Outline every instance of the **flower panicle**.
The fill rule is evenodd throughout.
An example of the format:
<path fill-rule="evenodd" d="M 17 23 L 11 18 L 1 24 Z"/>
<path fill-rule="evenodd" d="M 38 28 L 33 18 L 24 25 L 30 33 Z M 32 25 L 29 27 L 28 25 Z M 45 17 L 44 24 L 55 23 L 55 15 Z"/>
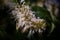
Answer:
<path fill-rule="evenodd" d="M 46 21 L 43 19 L 42 19 L 39 17 L 36 18 L 35 14 L 33 14 L 33 10 L 32 12 L 29 6 L 30 5 L 24 5 L 24 2 L 21 7 L 19 4 L 16 8 L 15 6 L 15 10 L 12 11 L 12 12 L 16 19 L 15 18 L 16 22 L 16 30 L 20 29 L 18 28 L 23 28 L 21 29 L 22 33 L 23 33 L 27 31 L 29 28 L 31 31 L 32 27 L 34 31 L 41 29 L 43 29 L 43 31 L 46 27 Z M 40 31 L 39 30 L 39 32 L 40 32 Z"/>

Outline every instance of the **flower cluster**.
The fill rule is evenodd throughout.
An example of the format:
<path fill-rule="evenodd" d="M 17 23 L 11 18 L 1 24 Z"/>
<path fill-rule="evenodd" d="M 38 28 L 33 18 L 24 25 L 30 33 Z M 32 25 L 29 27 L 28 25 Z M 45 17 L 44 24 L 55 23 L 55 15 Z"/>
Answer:
<path fill-rule="evenodd" d="M 34 30 L 33 33 L 38 31 L 39 33 L 42 32 L 42 30 L 45 30 L 46 27 L 46 21 L 44 19 L 42 19 L 39 17 L 36 18 L 35 14 L 33 14 L 35 12 L 31 11 L 30 7 L 28 5 L 24 5 L 24 3 L 21 6 L 19 4 L 18 7 L 16 5 L 15 10 L 12 11 L 13 15 L 15 16 L 16 19 L 15 20 L 16 20 L 16 28 L 18 30 L 19 28 L 23 28 L 21 30 L 22 33 L 24 33 L 24 32 L 28 31 L 28 28 L 30 31 L 29 31 L 29 35 L 31 33 L 31 30 Z M 41 30 L 41 29 L 43 29 Z"/>

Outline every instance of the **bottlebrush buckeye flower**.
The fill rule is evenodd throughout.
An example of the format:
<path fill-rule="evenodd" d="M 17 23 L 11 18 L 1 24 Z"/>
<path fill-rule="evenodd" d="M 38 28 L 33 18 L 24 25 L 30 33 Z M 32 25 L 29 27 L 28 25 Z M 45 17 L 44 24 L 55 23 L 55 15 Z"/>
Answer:
<path fill-rule="evenodd" d="M 42 31 L 46 29 L 46 21 L 43 19 L 42 19 L 39 17 L 36 18 L 35 14 L 32 14 L 35 12 L 31 11 L 31 10 L 29 6 L 30 5 L 24 5 L 24 3 L 21 5 L 19 5 L 15 7 L 15 8 L 12 12 L 13 16 L 14 15 L 16 22 L 16 30 L 18 30 L 20 28 L 22 33 L 24 33 L 28 31 L 29 30 L 28 36 L 32 34 L 33 34 L 33 33 L 38 31 L 40 33 L 44 32 Z M 21 29 L 21 28 L 22 28 L 23 29 Z"/>

